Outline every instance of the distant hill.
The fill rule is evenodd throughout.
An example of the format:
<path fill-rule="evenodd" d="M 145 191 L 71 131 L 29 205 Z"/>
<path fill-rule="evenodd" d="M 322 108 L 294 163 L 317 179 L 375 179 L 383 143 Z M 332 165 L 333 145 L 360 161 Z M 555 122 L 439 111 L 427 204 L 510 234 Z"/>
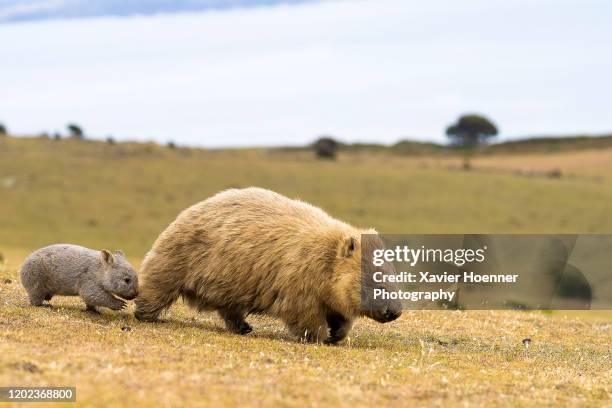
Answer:
<path fill-rule="evenodd" d="M 585 135 L 581 136 L 555 137 L 534 137 L 519 140 L 493 144 L 483 149 L 483 153 L 513 153 L 536 152 L 540 153 L 573 150 L 579 150 L 603 148 L 608 148 L 612 147 L 612 134 L 608 135 L 594 136 Z"/>
<path fill-rule="evenodd" d="M 175 0 L 171 1 L 165 0 L 136 0 L 132 1 L 118 0 L 99 0 L 95 1 L 87 0 L 6 0 L 0 2 L 0 22 L 7 22 L 86 17 L 112 16 L 148 15 L 160 13 L 166 13 L 211 10 L 218 10 L 241 7 L 251 7 L 281 4 L 295 4 L 313 0 Z"/>
<path fill-rule="evenodd" d="M 542 136 L 502 142 L 479 147 L 474 151 L 474 155 L 510 154 L 551 153 L 595 149 L 603 149 L 612 148 L 612 134 L 598 136 L 588 135 L 557 136 L 551 137 Z M 355 143 L 347 143 L 337 139 L 339 152 L 356 153 L 374 153 L 407 156 L 421 156 L 450 155 L 463 153 L 460 148 L 438 143 L 407 140 L 401 140 L 391 145 L 359 142 Z M 306 152 L 312 150 L 312 145 L 299 146 L 254 147 L 234 148 L 211 148 L 182 146 L 192 153 L 218 151 L 248 151 L 289 152 Z M 120 142 L 120 140 L 116 142 L 129 149 L 142 150 L 137 146 L 155 146 L 155 143 Z M 29 135 L 21 135 L 27 139 L 37 136 Z M 99 142 L 104 140 L 99 140 L 92 140 Z"/>
<path fill-rule="evenodd" d="M 559 137 L 532 137 L 518 140 L 496 143 L 478 148 L 475 154 L 528 153 L 549 153 L 573 150 L 584 150 L 589 149 L 612 148 L 612 134 L 597 136 L 582 135 Z M 365 150 L 387 152 L 402 155 L 416 155 L 447 154 L 455 152 L 457 148 L 441 144 L 404 140 L 389 146 L 371 144 L 341 144 L 339 149 L 347 151 L 360 151 Z"/>

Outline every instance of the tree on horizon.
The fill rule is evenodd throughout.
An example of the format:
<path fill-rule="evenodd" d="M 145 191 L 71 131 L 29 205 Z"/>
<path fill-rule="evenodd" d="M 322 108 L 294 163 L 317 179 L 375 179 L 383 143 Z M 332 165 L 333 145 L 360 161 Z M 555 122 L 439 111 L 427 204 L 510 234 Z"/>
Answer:
<path fill-rule="evenodd" d="M 498 134 L 498 130 L 494 123 L 487 118 L 483 116 L 475 114 L 461 115 L 457 122 L 447 127 L 446 131 L 446 135 L 451 139 L 451 143 L 455 145 L 468 148 L 472 148 L 488 142 L 489 139 L 494 137 Z"/>
<path fill-rule="evenodd" d="M 446 134 L 450 139 L 452 144 L 463 149 L 463 168 L 467 170 L 471 169 L 471 163 L 470 158 L 475 148 L 488 142 L 488 140 L 494 137 L 498 134 L 498 130 L 495 124 L 485 117 L 477 114 L 467 114 L 459 117 L 457 122 L 447 127 Z"/>
<path fill-rule="evenodd" d="M 67 129 L 69 133 L 71 138 L 80 139 L 84 139 L 84 133 L 82 128 L 78 125 L 74 123 L 70 123 L 67 125 Z"/>

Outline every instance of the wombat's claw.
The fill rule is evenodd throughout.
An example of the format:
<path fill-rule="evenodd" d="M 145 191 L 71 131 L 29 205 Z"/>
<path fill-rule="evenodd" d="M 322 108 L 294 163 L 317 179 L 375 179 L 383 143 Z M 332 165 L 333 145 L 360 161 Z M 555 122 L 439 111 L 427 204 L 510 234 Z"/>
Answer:
<path fill-rule="evenodd" d="M 336 345 L 338 342 L 340 340 L 335 337 L 331 336 L 329 337 L 327 337 L 323 342 L 324 344 L 329 345 Z"/>
<path fill-rule="evenodd" d="M 238 334 L 245 335 L 249 333 L 252 332 L 252 328 L 249 324 L 245 322 L 241 327 Z"/>

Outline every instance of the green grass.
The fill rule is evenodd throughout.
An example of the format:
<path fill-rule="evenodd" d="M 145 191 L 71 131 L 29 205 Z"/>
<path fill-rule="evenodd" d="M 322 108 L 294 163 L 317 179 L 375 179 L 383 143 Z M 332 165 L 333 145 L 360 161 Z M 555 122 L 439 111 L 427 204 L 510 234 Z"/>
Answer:
<path fill-rule="evenodd" d="M 582 177 L 580 173 L 559 179 L 519 176 L 508 170 L 461 172 L 454 163 L 363 153 L 343 154 L 337 162 L 316 162 L 308 152 L 258 149 L 235 151 L 174 150 L 148 145 L 0 138 L 0 250 L 7 262 L 0 269 L 0 385 L 77 385 L 78 403 L 98 406 L 209 405 L 351 406 L 464 405 L 575 405 L 602 406 L 612 404 L 611 317 L 610 312 L 530 313 L 506 311 L 452 312 L 407 312 L 397 321 L 383 326 L 365 319 L 359 320 L 348 341 L 336 347 L 302 344 L 291 338 L 279 320 L 249 317 L 255 332 L 245 337 L 228 334 L 215 314 L 199 314 L 177 303 L 163 325 L 136 322 L 129 311 L 92 316 L 84 312 L 79 298 L 53 298 L 54 309 L 30 308 L 17 277 L 19 264 L 29 251 L 52 242 L 71 242 L 97 248 L 123 249 L 137 266 L 156 237 L 180 210 L 225 188 L 256 185 L 309 201 L 347 222 L 389 233 L 612 233 L 612 183 L 599 168 L 602 178 Z M 520 341 L 529 336 L 533 341 L 528 349 Z"/>
<path fill-rule="evenodd" d="M 358 155 L 342 156 L 339 162 L 320 162 L 305 154 L 276 153 L 263 150 L 223 151 L 172 150 L 151 145 L 107 145 L 102 143 L 8 138 L 0 141 L 0 212 L 3 216 L 0 243 L 7 246 L 32 249 L 52 242 L 69 241 L 97 247 L 120 247 L 135 257 L 143 256 L 159 232 L 184 208 L 225 188 L 255 186 L 269 188 L 291 197 L 299 197 L 324 208 L 333 215 L 359 226 L 377 228 L 381 233 L 612 233 L 612 184 L 580 179 L 525 178 L 503 173 L 464 172 L 437 166 L 422 167 L 416 159 Z"/>

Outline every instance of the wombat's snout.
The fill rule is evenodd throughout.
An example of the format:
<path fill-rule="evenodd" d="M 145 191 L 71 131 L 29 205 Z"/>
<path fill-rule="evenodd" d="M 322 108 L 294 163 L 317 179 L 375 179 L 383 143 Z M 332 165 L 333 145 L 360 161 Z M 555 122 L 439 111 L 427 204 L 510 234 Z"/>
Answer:
<path fill-rule="evenodd" d="M 134 290 L 134 291 L 124 298 L 127 300 L 134 300 L 138 295 L 138 290 Z"/>
<path fill-rule="evenodd" d="M 386 320 L 386 322 L 389 322 L 394 320 L 401 316 L 402 312 L 401 310 L 396 310 L 386 309 L 388 310 L 384 313 L 384 317 Z"/>
<path fill-rule="evenodd" d="M 135 300 L 138 295 L 138 290 L 136 287 L 135 289 L 124 295 L 126 296 L 121 296 L 126 300 Z"/>

